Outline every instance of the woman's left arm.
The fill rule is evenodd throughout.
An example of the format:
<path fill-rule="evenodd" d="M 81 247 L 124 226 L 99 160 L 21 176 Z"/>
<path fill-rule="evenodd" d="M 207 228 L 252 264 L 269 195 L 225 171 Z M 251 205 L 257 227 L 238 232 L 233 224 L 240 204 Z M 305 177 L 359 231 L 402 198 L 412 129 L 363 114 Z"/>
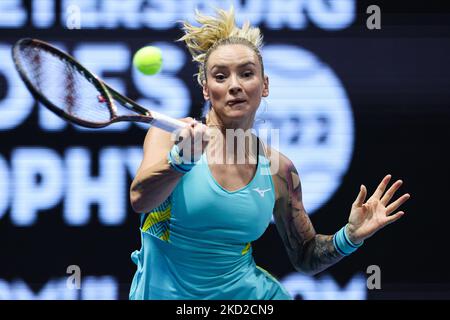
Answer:
<path fill-rule="evenodd" d="M 273 176 L 278 196 L 275 206 L 274 215 L 277 228 L 293 265 L 297 271 L 308 274 L 316 274 L 335 264 L 345 256 L 337 250 L 332 235 L 317 234 L 303 206 L 301 184 L 298 173 L 291 161 L 281 161 L 279 173 Z M 389 205 L 388 204 L 394 194 L 403 182 L 398 181 L 393 184 L 385 194 L 384 192 L 390 180 L 391 176 L 386 176 L 380 184 L 374 194 L 365 202 L 367 191 L 363 185 L 357 198 L 353 204 L 347 226 L 346 235 L 354 244 L 358 244 L 386 225 L 395 221 L 402 216 L 404 212 L 392 213 L 410 197 L 407 193 Z"/>

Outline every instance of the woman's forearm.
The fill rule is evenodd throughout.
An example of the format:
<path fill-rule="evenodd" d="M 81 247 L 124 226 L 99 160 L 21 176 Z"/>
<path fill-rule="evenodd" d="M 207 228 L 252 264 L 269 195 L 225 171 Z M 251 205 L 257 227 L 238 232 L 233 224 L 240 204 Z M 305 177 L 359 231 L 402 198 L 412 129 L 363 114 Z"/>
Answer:
<path fill-rule="evenodd" d="M 182 176 L 182 174 L 172 169 L 167 160 L 168 159 L 162 159 L 161 161 L 139 172 L 131 184 L 130 193 L 130 199 L 133 210 L 140 213 L 150 211 L 162 203 L 171 193 Z"/>
<path fill-rule="evenodd" d="M 328 235 L 316 234 L 312 239 L 305 243 L 302 249 L 302 254 L 300 258 L 300 262 L 298 267 L 302 272 L 313 275 L 318 273 L 326 269 L 341 260 L 344 256 L 339 253 L 336 249 L 333 242 L 333 235 Z"/>

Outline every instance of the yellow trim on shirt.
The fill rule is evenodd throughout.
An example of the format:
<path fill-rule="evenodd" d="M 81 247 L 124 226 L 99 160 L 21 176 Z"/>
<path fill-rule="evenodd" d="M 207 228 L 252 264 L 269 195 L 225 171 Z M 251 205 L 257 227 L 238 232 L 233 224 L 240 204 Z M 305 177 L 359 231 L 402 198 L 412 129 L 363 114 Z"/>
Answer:
<path fill-rule="evenodd" d="M 251 243 L 249 242 L 242 251 L 241 254 L 243 255 L 247 253 L 251 247 Z"/>
<path fill-rule="evenodd" d="M 170 212 L 171 206 L 169 206 L 163 211 L 159 211 L 151 212 L 147 217 L 142 228 L 144 232 L 146 231 L 152 226 L 159 222 L 164 221 L 170 219 Z"/>

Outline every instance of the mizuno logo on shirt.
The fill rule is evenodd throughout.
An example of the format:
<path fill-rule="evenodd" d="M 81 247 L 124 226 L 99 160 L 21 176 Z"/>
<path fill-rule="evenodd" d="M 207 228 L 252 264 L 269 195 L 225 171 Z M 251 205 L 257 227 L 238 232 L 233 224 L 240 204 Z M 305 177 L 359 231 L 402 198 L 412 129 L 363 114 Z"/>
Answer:
<path fill-rule="evenodd" d="M 263 190 L 262 190 L 258 187 L 253 189 L 252 190 L 257 192 L 261 197 L 265 197 L 264 196 L 266 192 L 271 190 L 271 188 L 270 188 Z"/>

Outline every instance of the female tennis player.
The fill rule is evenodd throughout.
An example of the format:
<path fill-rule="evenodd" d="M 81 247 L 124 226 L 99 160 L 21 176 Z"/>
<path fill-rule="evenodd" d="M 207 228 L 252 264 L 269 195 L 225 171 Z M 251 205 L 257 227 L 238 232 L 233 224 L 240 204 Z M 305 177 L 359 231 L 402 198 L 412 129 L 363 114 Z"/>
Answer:
<path fill-rule="evenodd" d="M 280 235 L 293 265 L 297 271 L 309 274 L 315 274 L 336 263 L 359 248 L 366 239 L 385 226 L 399 219 L 405 212 L 395 212 L 410 196 L 406 194 L 391 202 L 402 181 L 398 180 L 387 189 L 391 176 L 387 175 L 370 198 L 366 200 L 367 190 L 363 185 L 351 207 L 348 223 L 333 235 L 317 234 L 303 206 L 300 178 L 292 162 L 279 152 L 263 144 L 254 134 L 249 143 L 236 144 L 233 148 L 227 148 L 226 133 L 230 130 L 251 130 L 262 97 L 269 96 L 269 80 L 264 71 L 261 53 L 262 37 L 259 30 L 246 23 L 240 28 L 235 25 L 234 11 L 217 10 L 217 16 L 206 16 L 196 12 L 198 27 L 185 22 L 183 40 L 199 67 L 197 79 L 210 106 L 205 125 L 190 118 L 183 119 L 188 125 L 179 133 L 182 139 L 174 140 L 171 134 L 157 128 L 150 128 L 145 139 L 143 160 L 129 191 L 133 209 L 141 214 L 141 249 L 132 253 L 132 259 L 137 266 L 129 295 L 130 299 L 293 299 L 283 286 L 266 271 L 256 265 L 252 255 L 251 243 L 264 234 L 273 214 Z M 244 163 L 230 161 L 237 154 L 244 155 Z"/>

